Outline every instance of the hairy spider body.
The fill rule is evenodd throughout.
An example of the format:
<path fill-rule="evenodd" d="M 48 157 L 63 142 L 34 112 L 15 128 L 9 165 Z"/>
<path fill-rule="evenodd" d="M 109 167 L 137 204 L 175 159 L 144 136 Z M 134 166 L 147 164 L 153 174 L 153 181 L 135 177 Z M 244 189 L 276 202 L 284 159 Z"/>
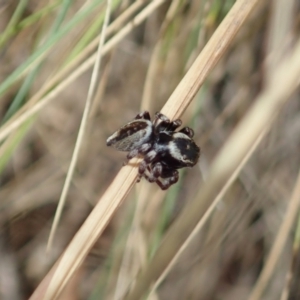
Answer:
<path fill-rule="evenodd" d="M 128 152 L 127 160 L 140 155 L 143 159 L 140 164 L 138 170 L 139 174 L 138 181 L 143 177 L 150 182 L 155 182 L 159 185 L 161 189 L 166 189 L 170 186 L 178 181 L 179 175 L 177 169 L 194 166 L 198 161 L 200 154 L 200 149 L 195 143 L 192 138 L 194 134 L 193 130 L 189 127 L 185 127 L 178 131 L 174 131 L 183 124 L 180 119 L 170 121 L 167 117 L 160 113 L 156 113 L 153 123 L 150 120 L 150 114 L 147 112 L 143 112 L 137 115 L 135 119 L 124 126 L 107 139 L 107 145 L 112 146 L 118 150 Z"/>

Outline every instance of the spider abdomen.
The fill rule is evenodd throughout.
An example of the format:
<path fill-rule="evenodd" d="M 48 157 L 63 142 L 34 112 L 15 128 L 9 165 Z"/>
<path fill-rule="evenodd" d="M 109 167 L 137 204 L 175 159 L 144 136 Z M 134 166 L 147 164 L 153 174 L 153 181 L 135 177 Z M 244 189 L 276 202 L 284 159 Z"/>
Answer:
<path fill-rule="evenodd" d="M 149 142 L 152 138 L 153 128 L 151 121 L 147 120 L 134 120 L 121 128 L 109 137 L 106 142 L 107 146 L 111 146 L 115 148 L 120 151 L 128 152 L 144 144 Z"/>

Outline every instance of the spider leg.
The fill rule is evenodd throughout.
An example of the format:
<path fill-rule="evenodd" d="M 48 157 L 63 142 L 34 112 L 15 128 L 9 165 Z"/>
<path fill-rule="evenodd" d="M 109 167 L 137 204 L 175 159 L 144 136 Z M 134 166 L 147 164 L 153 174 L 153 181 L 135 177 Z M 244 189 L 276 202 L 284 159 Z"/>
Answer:
<path fill-rule="evenodd" d="M 141 178 L 144 176 L 146 171 L 148 167 L 148 164 L 144 161 L 146 160 L 142 160 L 139 165 L 138 170 L 138 175 L 137 182 L 140 182 Z M 150 178 L 147 174 L 145 177 L 146 179 Z M 151 181 L 149 180 L 148 180 L 149 182 Z"/>
<path fill-rule="evenodd" d="M 188 127 L 183 127 L 185 128 L 182 128 L 179 132 L 183 133 L 189 137 L 192 138 L 194 136 L 194 132 L 192 128 Z"/>
<path fill-rule="evenodd" d="M 161 176 L 163 172 L 163 167 L 162 163 L 158 162 L 154 164 L 152 168 L 152 173 L 155 178 L 157 178 Z"/>
<path fill-rule="evenodd" d="M 177 182 L 179 178 L 179 174 L 177 170 L 168 169 L 168 170 L 165 169 L 161 177 L 156 180 L 156 182 L 161 189 L 164 190 L 168 189 L 169 187 Z"/>
<path fill-rule="evenodd" d="M 175 121 L 170 121 L 170 119 L 164 115 L 158 112 L 155 115 L 154 125 L 156 129 L 156 132 L 160 132 L 165 131 L 172 132 L 182 125 L 182 121 L 179 119 L 173 120 Z"/>
<path fill-rule="evenodd" d="M 146 143 L 142 145 L 139 148 L 131 150 L 127 155 L 127 159 L 129 160 L 133 158 L 134 157 L 138 156 L 139 154 L 143 155 L 147 154 L 147 152 L 151 149 L 152 145 L 151 143 Z"/>
<path fill-rule="evenodd" d="M 156 163 L 151 165 L 147 165 L 146 169 L 142 175 L 145 179 L 151 183 L 156 182 L 159 187 L 163 190 L 165 190 L 169 188 L 169 187 L 177 182 L 179 178 L 179 174 L 177 170 L 175 169 L 170 169 L 165 167 L 159 162 Z"/>
<path fill-rule="evenodd" d="M 148 111 L 144 111 L 140 113 L 134 118 L 137 119 L 142 119 L 151 120 L 150 115 Z"/>
<path fill-rule="evenodd" d="M 147 169 L 149 167 L 150 169 L 151 170 L 151 166 L 150 165 L 153 160 L 154 160 L 157 155 L 156 151 L 152 150 L 145 155 L 144 159 L 140 162 L 138 170 L 138 177 L 137 182 L 139 182 Z M 152 172 L 150 170 L 150 173 Z"/>
<path fill-rule="evenodd" d="M 152 183 L 152 182 L 156 182 L 156 181 L 161 175 L 163 171 L 163 165 L 159 162 L 157 162 L 157 163 L 149 165 L 147 167 L 143 175 L 144 178 L 148 181 Z"/>
<path fill-rule="evenodd" d="M 127 159 L 123 164 L 123 166 L 127 165 L 129 160 L 135 157 L 136 157 L 141 154 L 142 155 L 144 155 L 151 149 L 152 145 L 151 143 L 148 143 L 141 145 L 139 148 L 131 150 L 127 155 L 126 157 Z"/>
<path fill-rule="evenodd" d="M 143 176 L 147 181 L 151 183 L 155 182 L 157 178 L 154 177 L 152 169 L 151 169 L 149 165 L 146 169 L 146 170 L 143 175 Z"/>
<path fill-rule="evenodd" d="M 170 119 L 166 116 L 159 112 L 157 112 L 156 111 L 154 120 L 153 124 L 156 125 L 157 125 L 157 124 L 159 121 L 164 122 L 170 123 Z"/>
<path fill-rule="evenodd" d="M 173 132 L 179 127 L 182 125 L 182 121 L 179 119 L 175 119 L 177 120 L 166 122 L 167 121 L 163 121 L 156 126 L 157 133 L 158 132 L 166 131 L 169 132 Z"/>
<path fill-rule="evenodd" d="M 170 119 L 164 115 L 159 112 L 156 112 L 155 114 L 155 118 L 153 122 L 153 124 L 157 133 L 158 132 L 164 131 L 168 128 L 171 123 Z"/>

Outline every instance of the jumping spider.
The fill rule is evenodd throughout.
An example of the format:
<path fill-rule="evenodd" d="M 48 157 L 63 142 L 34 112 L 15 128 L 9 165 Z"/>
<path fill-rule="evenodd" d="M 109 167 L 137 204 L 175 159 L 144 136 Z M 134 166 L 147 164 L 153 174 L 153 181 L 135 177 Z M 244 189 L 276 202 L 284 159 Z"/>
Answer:
<path fill-rule="evenodd" d="M 127 159 L 139 156 L 143 158 L 138 167 L 138 183 L 142 177 L 151 182 L 156 182 L 161 189 L 165 190 L 178 181 L 179 175 L 177 169 L 194 166 L 198 161 L 200 154 L 200 149 L 195 143 L 192 138 L 194 134 L 193 130 L 189 127 L 185 127 L 178 131 L 175 131 L 182 125 L 182 121 L 179 119 L 171 121 L 164 115 L 156 112 L 154 121 L 152 123 L 149 112 L 145 111 L 136 116 L 134 120 L 122 127 L 108 138 L 106 142 L 108 146 L 112 146 L 118 150 L 128 152 Z"/>

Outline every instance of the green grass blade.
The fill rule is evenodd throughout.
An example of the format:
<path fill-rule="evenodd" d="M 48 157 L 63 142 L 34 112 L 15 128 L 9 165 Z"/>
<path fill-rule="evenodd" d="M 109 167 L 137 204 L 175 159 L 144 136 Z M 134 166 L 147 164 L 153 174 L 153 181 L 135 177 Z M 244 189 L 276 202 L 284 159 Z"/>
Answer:
<path fill-rule="evenodd" d="M 34 53 L 20 66 L 10 75 L 4 81 L 0 86 L 0 96 L 4 94 L 6 90 L 10 87 L 30 68 L 34 67 L 40 60 L 42 56 L 48 51 L 63 37 L 81 21 L 88 15 L 93 12 L 95 8 L 103 0 L 96 0 L 92 2 L 92 3 L 81 10 L 62 28 L 53 35 L 49 40 L 45 42 L 43 46 Z"/>
<path fill-rule="evenodd" d="M 9 137 L 9 140 L 7 140 L 6 148 L 0 157 L 0 174 L 1 174 L 11 158 L 12 155 L 20 143 L 20 142 L 27 133 L 35 118 L 30 118 L 30 119 L 23 123 L 23 124 L 14 134 Z"/>
<path fill-rule="evenodd" d="M 42 65 L 41 63 L 33 70 L 31 72 L 26 78 L 14 99 L 11 104 L 3 119 L 2 124 L 6 122 L 22 105 L 24 102 L 27 96 L 31 86 L 35 79 L 37 74 L 38 74 Z M 48 39 L 55 34 L 55 32 L 59 29 L 62 24 L 64 20 L 68 10 L 73 1 L 70 0 L 64 0 L 62 4 L 62 7 L 54 23 L 50 32 L 49 37 Z"/>
<path fill-rule="evenodd" d="M 15 27 L 16 27 L 26 8 L 28 1 L 29 0 L 21 0 L 18 5 L 13 15 L 4 32 L 0 36 L 0 47 L 1 49 L 6 42 L 11 36 L 15 31 Z"/>
<path fill-rule="evenodd" d="M 87 31 L 77 44 L 73 49 L 70 54 L 66 61 L 66 63 L 67 63 L 73 60 L 86 46 L 98 33 L 99 32 L 99 28 L 102 26 L 104 18 L 104 13 L 101 13 L 101 15 L 97 17 L 96 21 L 89 27 Z M 120 0 L 114 0 L 112 3 L 112 10 L 116 9 L 116 7 L 120 4 Z"/>

